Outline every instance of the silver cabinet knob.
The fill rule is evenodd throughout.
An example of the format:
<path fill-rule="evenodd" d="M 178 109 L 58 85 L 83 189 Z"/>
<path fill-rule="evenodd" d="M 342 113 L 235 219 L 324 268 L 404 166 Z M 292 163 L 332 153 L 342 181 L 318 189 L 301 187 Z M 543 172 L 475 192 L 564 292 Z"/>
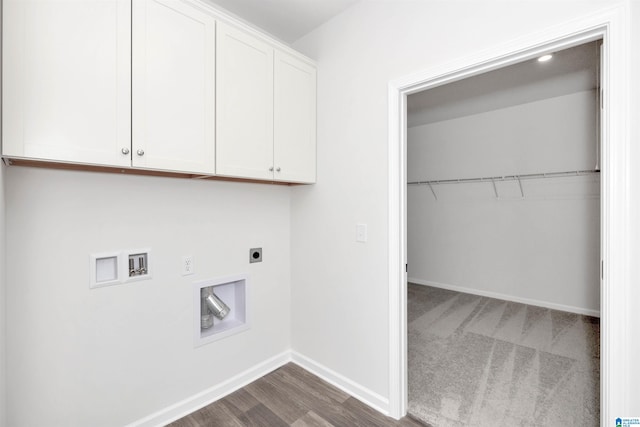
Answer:
<path fill-rule="evenodd" d="M 139 156 L 143 156 L 144 154 L 144 150 L 140 149 L 137 150 L 137 155 Z"/>
<path fill-rule="evenodd" d="M 125 147 L 123 148 L 122 148 L 121 152 L 123 152 L 121 153 L 125 155 L 129 154 L 130 151 L 129 148 Z"/>
<path fill-rule="evenodd" d="M 272 165 L 269 169 L 269 171 L 273 172 L 274 168 Z"/>
<path fill-rule="evenodd" d="M 280 166 L 279 168 L 278 166 L 276 169 L 277 172 L 280 172 L 281 170 Z"/>

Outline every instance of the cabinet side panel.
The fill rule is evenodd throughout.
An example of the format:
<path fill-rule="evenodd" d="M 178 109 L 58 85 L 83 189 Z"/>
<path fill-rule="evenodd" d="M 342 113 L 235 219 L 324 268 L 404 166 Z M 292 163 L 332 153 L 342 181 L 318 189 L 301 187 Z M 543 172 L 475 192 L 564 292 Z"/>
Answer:
<path fill-rule="evenodd" d="M 3 0 L 2 15 L 3 19 L 2 26 L 3 30 L 2 39 L 2 114 L 3 118 L 2 137 L 2 153 L 6 156 L 22 156 L 24 151 L 23 144 L 23 98 L 20 90 L 25 86 L 22 73 L 24 58 L 24 29 L 24 2 L 13 0 Z"/>

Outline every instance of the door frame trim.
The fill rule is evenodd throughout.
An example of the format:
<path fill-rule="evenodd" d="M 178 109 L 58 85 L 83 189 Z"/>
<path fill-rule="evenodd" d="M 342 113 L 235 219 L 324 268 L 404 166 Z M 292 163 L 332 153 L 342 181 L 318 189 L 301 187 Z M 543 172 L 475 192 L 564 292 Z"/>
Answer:
<path fill-rule="evenodd" d="M 563 49 L 598 39 L 603 39 L 602 83 L 604 107 L 601 125 L 602 132 L 601 213 L 601 257 L 602 261 L 601 290 L 601 425 L 610 425 L 616 417 L 631 409 L 626 376 L 629 364 L 628 350 L 627 302 L 631 287 L 629 271 L 631 267 L 629 214 L 631 205 L 629 166 L 630 138 L 629 129 L 630 117 L 628 89 L 629 85 L 629 5 L 624 3 L 504 44 L 465 58 L 428 69 L 389 82 L 388 188 L 389 194 L 388 218 L 389 234 L 388 248 L 389 292 L 389 415 L 398 419 L 406 414 L 408 399 L 407 354 L 407 275 L 405 269 L 407 254 L 406 101 L 407 95 L 527 60 L 546 52 Z"/>

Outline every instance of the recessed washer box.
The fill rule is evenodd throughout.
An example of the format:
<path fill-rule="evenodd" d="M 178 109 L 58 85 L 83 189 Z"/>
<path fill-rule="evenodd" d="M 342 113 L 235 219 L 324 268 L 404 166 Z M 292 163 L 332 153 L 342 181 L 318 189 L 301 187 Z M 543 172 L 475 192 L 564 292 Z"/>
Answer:
<path fill-rule="evenodd" d="M 124 280 L 125 283 L 135 281 L 152 279 L 151 248 L 143 248 L 141 249 L 133 249 L 125 251 L 124 254 L 127 263 L 126 268 L 126 274 Z"/>
<path fill-rule="evenodd" d="M 249 278 L 247 274 L 241 274 L 200 281 L 193 283 L 193 308 L 194 316 L 193 320 L 194 342 L 194 347 L 198 347 L 244 331 L 249 329 L 248 299 L 249 295 Z M 209 328 L 203 328 L 201 322 L 203 306 L 201 299 L 201 289 L 213 286 L 213 291 L 217 297 L 225 303 L 230 309 L 229 313 L 221 320 L 217 318 L 213 318 L 213 325 Z"/>
<path fill-rule="evenodd" d="M 90 275 L 89 288 L 96 288 L 123 284 L 140 280 L 147 280 L 152 278 L 151 271 L 151 251 L 148 247 L 143 249 L 125 250 L 90 254 Z"/>
<path fill-rule="evenodd" d="M 117 285 L 122 283 L 120 272 L 121 257 L 120 252 L 106 252 L 104 253 L 94 254 L 90 255 L 90 288 L 94 288 L 108 286 Z"/>

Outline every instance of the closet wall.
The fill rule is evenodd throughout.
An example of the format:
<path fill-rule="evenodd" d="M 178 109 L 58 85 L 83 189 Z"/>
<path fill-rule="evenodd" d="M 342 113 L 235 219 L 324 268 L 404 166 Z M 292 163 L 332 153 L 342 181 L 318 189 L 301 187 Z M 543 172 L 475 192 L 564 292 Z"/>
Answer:
<path fill-rule="evenodd" d="M 430 285 L 594 315 L 599 313 L 600 192 L 599 174 L 586 174 L 571 177 L 489 181 L 477 183 L 432 184 L 409 184 L 408 189 L 408 274 L 410 282 Z M 597 136 L 599 132 L 596 90 L 588 90 L 408 128 L 408 182 L 492 177 L 508 175 L 593 170 L 598 163 Z"/>

